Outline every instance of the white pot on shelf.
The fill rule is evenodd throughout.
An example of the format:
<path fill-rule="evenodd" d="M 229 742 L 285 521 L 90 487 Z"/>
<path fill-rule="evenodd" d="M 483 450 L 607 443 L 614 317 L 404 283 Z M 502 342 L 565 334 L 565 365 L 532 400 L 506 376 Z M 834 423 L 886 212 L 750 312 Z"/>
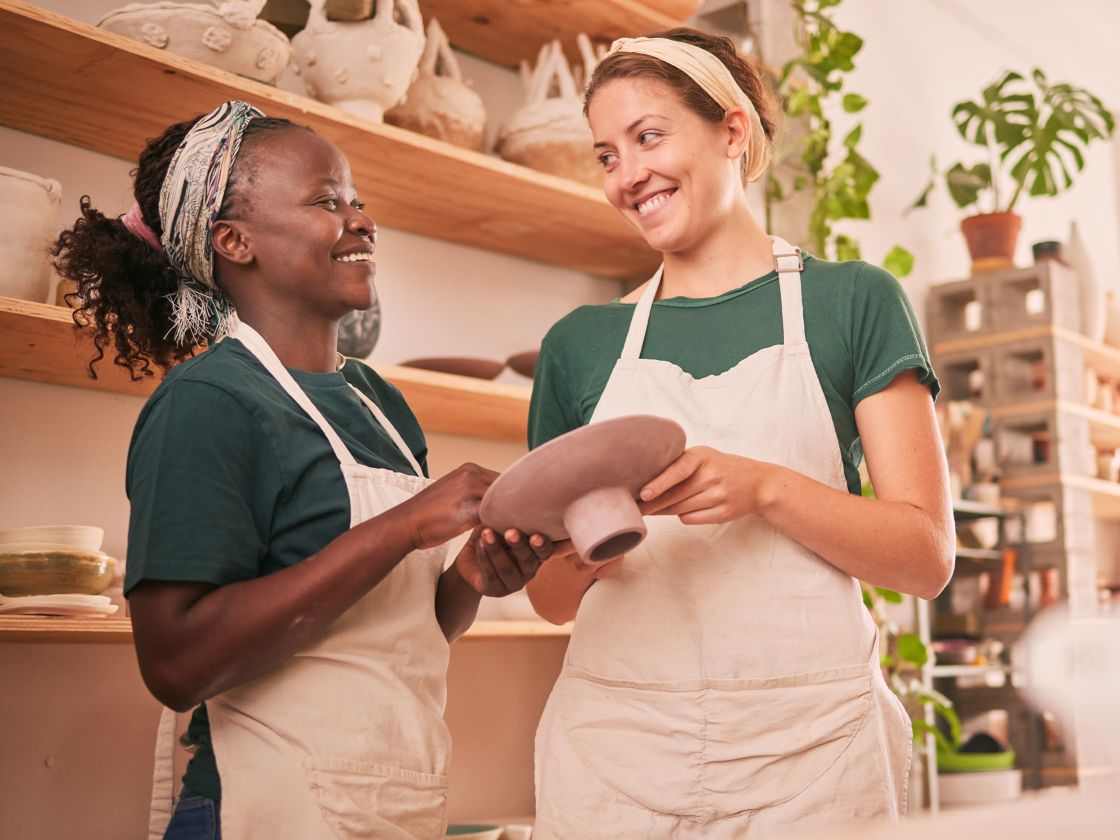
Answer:
<path fill-rule="evenodd" d="M 291 45 L 287 36 L 271 24 L 257 17 L 264 5 L 264 0 L 226 0 L 215 4 L 170 2 L 132 4 L 110 12 L 97 23 L 99 27 L 160 49 L 265 83 L 274 84 L 287 66 L 291 53 Z"/>
<path fill-rule="evenodd" d="M 49 250 L 57 229 L 57 213 L 61 202 L 62 190 L 58 181 L 7 167 L 0 167 L 0 228 L 4 232 L 0 240 L 0 295 L 39 302 L 46 302 L 51 279 Z"/>
<path fill-rule="evenodd" d="M 385 111 L 400 101 L 417 74 L 417 65 L 425 45 L 422 18 L 416 0 L 381 0 L 372 19 L 353 22 L 339 22 L 327 20 L 324 0 L 312 0 L 307 26 L 291 39 L 298 71 L 310 96 L 368 120 L 382 122 Z"/>

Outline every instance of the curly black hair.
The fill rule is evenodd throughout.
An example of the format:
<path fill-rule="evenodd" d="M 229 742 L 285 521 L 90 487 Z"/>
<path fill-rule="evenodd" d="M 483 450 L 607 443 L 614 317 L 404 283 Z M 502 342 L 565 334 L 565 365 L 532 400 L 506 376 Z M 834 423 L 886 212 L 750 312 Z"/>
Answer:
<path fill-rule="evenodd" d="M 76 288 L 64 297 L 74 309 L 73 318 L 77 328 L 91 327 L 96 354 L 87 365 L 91 376 L 96 378 L 95 364 L 104 358 L 110 345 L 115 349 L 114 363 L 128 370 L 133 381 L 154 374 L 152 363 L 164 370 L 196 353 L 196 346 L 177 344 L 170 335 L 172 323 L 171 299 L 178 286 L 178 275 L 165 256 L 131 233 L 119 218 L 109 218 L 93 207 L 87 194 L 80 198 L 81 215 L 70 229 L 62 231 L 51 249 L 59 275 L 74 282 Z M 172 156 L 201 115 L 168 127 L 160 137 L 149 140 L 133 173 L 133 192 L 144 222 L 159 238 L 162 233 L 159 212 L 159 195 Z M 251 184 L 255 178 L 257 161 L 247 152 L 261 136 L 295 128 L 308 129 L 286 119 L 259 117 L 248 122 L 218 218 L 234 218 L 249 205 Z"/>

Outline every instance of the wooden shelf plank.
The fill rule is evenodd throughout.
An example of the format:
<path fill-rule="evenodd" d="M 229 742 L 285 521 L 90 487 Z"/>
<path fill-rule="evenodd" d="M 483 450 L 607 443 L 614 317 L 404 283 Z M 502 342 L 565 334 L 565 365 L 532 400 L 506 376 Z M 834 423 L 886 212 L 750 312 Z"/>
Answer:
<path fill-rule="evenodd" d="M 133 383 L 126 372 L 106 359 L 97 365 L 98 379 L 91 379 L 85 366 L 94 353 L 88 331 L 74 329 L 70 309 L 9 298 L 0 297 L 0 376 L 141 396 L 149 395 L 159 383 L 157 375 Z M 425 430 L 525 444 L 530 388 L 392 365 L 373 365 L 387 379 L 401 389 Z"/>
<path fill-rule="evenodd" d="M 960 547 L 956 547 L 956 558 L 977 562 L 1001 562 L 1003 556 L 1001 550 Z"/>
<path fill-rule="evenodd" d="M 1053 325 L 1041 325 L 1005 332 L 936 343 L 931 347 L 932 353 L 939 354 L 982 349 L 1015 341 L 1044 337 L 1056 338 L 1075 345 L 1082 350 L 1085 364 L 1095 369 L 1100 375 L 1120 379 L 1120 348 L 1092 341 L 1087 337 L 1070 329 Z"/>
<path fill-rule="evenodd" d="M 1023 414 L 1033 414 L 1051 411 L 1065 412 L 1086 419 L 1089 424 L 1090 441 L 1097 449 L 1108 449 L 1120 447 L 1120 415 L 1108 413 L 1083 404 L 1062 400 L 1044 400 L 1010 404 L 991 408 L 989 412 L 992 417 L 1012 417 Z"/>
<path fill-rule="evenodd" d="M 586 0 L 495 0 L 419 0 L 425 21 L 436 16 L 453 45 L 478 56 L 508 66 L 517 67 L 521 59 L 534 60 L 542 44 L 559 38 L 572 59 L 578 58 L 575 48 L 576 35 L 586 33 L 593 41 L 609 43 L 619 37 L 642 35 L 679 26 L 701 6 L 700 0 Z"/>
<path fill-rule="evenodd" d="M 1095 517 L 1109 521 L 1120 522 L 1120 483 L 1108 481 L 1090 476 L 1050 473 L 1046 474 L 1007 479 L 1000 481 L 1001 487 L 1012 489 L 1017 489 L 1058 484 L 1089 491 L 1092 497 Z"/>
<path fill-rule="evenodd" d="M 384 124 L 366 121 L 325 104 L 216 69 L 15 0 L 0 0 L 0 120 L 9 127 L 134 162 L 148 138 L 156 136 L 167 126 L 195 114 L 208 112 L 225 99 L 240 98 L 270 114 L 308 125 L 343 149 L 350 160 L 358 187 L 374 219 L 385 226 L 614 278 L 645 278 L 655 269 L 659 258 L 606 201 L 599 190 Z"/>
<path fill-rule="evenodd" d="M 110 617 L 14 616 L 0 616 L 0 643 L 37 642 L 66 643 L 132 643 L 132 628 L 128 617 Z M 571 631 L 571 625 L 553 625 L 541 620 L 523 620 L 519 621 L 478 621 L 462 636 L 464 640 L 547 638 L 568 637 Z"/>
<path fill-rule="evenodd" d="M 1013 512 L 1004 508 L 980 503 L 969 500 L 953 500 L 953 513 L 957 520 L 966 521 L 981 518 L 1005 516 Z"/>

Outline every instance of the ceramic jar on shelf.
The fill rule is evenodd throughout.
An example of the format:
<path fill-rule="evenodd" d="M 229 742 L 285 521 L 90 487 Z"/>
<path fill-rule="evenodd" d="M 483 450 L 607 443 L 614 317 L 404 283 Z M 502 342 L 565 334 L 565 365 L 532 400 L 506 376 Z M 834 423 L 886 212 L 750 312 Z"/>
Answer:
<path fill-rule="evenodd" d="M 131 4 L 110 12 L 97 23 L 99 27 L 160 49 L 265 83 L 274 84 L 286 67 L 291 55 L 291 44 L 282 31 L 258 17 L 266 0 L 224 0 L 212 3 L 157 2 Z"/>
<path fill-rule="evenodd" d="M 486 110 L 481 98 L 463 79 L 459 65 L 446 36 L 437 20 L 433 18 L 428 25 L 426 46 L 419 64 L 419 75 L 401 102 L 385 114 L 386 122 L 472 150 L 481 150 L 486 117 Z"/>
<path fill-rule="evenodd" d="M 367 20 L 353 21 L 332 21 L 327 18 L 324 0 L 311 0 L 307 26 L 291 39 L 298 70 L 310 96 L 368 120 L 381 122 L 386 110 L 399 102 L 418 73 L 417 64 L 424 49 L 425 39 L 421 14 L 416 0 L 384 0 L 378 3 L 375 16 Z"/>
<path fill-rule="evenodd" d="M 602 174 L 592 150 L 593 138 L 585 117 L 576 77 L 580 76 L 581 82 L 589 78 L 602 54 L 594 49 L 585 34 L 577 38 L 583 62 L 582 74 L 573 71 L 557 40 L 541 48 L 534 68 L 522 63 L 521 74 L 526 96 L 525 104 L 508 120 L 499 133 L 495 150 L 504 159 L 542 171 L 568 178 L 596 187 L 601 186 Z"/>
<path fill-rule="evenodd" d="M 7 167 L 0 167 L 0 225 L 5 233 L 0 240 L 0 295 L 39 302 L 46 301 L 52 276 L 49 258 L 51 242 L 57 230 L 57 213 L 61 202 L 62 190 L 58 181 Z"/>

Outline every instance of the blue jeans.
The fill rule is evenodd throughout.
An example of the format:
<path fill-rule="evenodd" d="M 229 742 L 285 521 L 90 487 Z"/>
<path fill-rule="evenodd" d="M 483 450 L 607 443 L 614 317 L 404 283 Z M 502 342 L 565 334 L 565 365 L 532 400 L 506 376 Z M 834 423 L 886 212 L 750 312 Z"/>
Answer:
<path fill-rule="evenodd" d="M 220 824 L 220 803 L 197 794 L 184 786 L 175 810 L 164 836 L 164 840 L 221 840 Z"/>

